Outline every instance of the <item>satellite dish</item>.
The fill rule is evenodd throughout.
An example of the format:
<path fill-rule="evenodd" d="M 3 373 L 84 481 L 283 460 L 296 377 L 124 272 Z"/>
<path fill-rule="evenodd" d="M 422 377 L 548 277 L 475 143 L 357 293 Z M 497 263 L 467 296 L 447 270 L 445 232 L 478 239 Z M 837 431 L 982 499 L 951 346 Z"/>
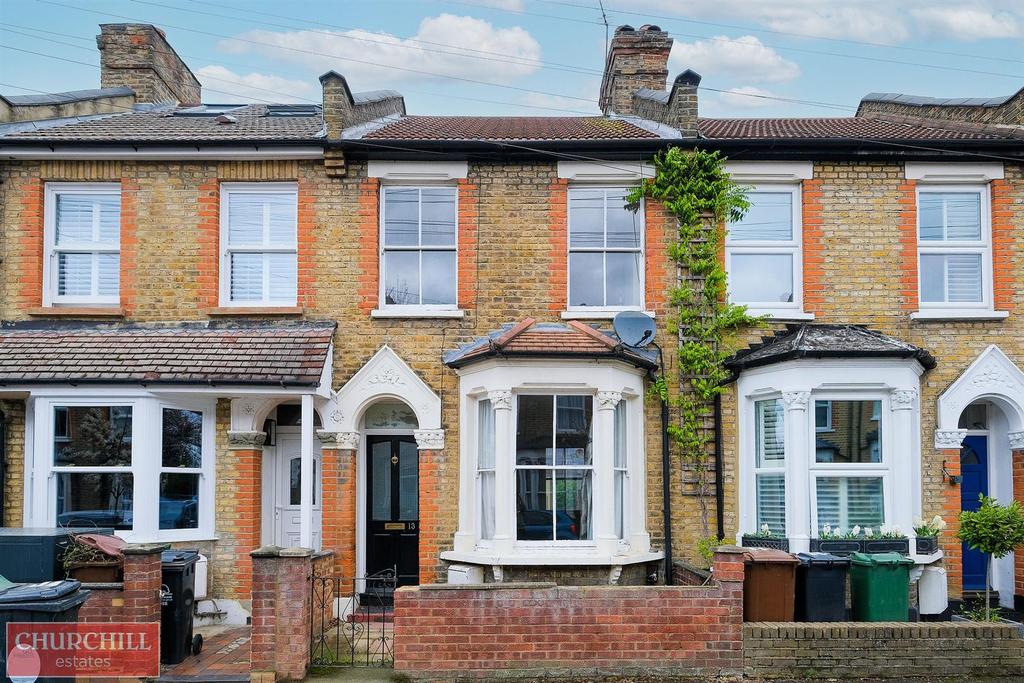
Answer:
<path fill-rule="evenodd" d="M 628 346 L 636 348 L 642 348 L 654 341 L 656 330 L 655 322 L 650 316 L 638 311 L 622 311 L 613 318 L 613 328 L 622 343 Z"/>

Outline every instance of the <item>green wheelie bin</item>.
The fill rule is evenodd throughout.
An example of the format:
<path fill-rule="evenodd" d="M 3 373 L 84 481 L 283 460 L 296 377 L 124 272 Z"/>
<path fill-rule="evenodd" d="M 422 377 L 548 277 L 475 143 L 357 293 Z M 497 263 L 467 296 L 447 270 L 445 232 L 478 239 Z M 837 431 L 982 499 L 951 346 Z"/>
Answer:
<path fill-rule="evenodd" d="M 874 622 L 905 621 L 909 620 L 909 570 L 914 565 L 914 561 L 896 552 L 874 554 L 853 553 L 850 558 L 851 564 L 850 572 L 852 615 L 854 621 Z"/>

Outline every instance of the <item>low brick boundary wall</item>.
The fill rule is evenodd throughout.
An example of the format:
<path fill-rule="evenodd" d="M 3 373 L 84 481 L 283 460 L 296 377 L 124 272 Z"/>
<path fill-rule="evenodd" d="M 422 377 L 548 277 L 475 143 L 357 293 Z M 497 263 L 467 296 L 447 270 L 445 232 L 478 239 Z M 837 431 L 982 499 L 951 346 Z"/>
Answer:
<path fill-rule="evenodd" d="M 161 552 L 169 548 L 167 544 L 128 545 L 124 550 L 124 583 L 83 584 L 83 588 L 90 590 L 90 596 L 79 610 L 79 622 L 161 622 L 160 596 L 162 580 Z"/>
<path fill-rule="evenodd" d="M 746 675 L 754 677 L 795 679 L 842 678 L 921 678 L 966 677 L 970 680 L 987 677 L 1024 677 L 1024 643 L 1014 626 L 997 624 L 971 624 L 940 622 L 903 623 L 770 623 L 754 622 L 743 625 L 743 650 Z"/>
<path fill-rule="evenodd" d="M 736 675 L 742 670 L 742 601 L 743 557 L 736 549 L 723 549 L 715 555 L 715 581 L 707 586 L 558 586 L 551 583 L 450 585 L 430 585 L 400 588 L 395 592 L 394 647 L 396 672 L 414 678 L 445 680 L 464 678 L 525 677 L 556 675 L 597 677 L 606 674 L 677 677 L 683 675 Z"/>

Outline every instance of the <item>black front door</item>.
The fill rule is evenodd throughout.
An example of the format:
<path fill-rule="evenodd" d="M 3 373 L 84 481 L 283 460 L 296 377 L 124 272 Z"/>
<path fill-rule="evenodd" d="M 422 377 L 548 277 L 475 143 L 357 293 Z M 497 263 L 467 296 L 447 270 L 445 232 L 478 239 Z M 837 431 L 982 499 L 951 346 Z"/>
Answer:
<path fill-rule="evenodd" d="M 368 575 L 397 568 L 397 585 L 418 585 L 418 513 L 418 450 L 413 436 L 367 436 L 367 537 L 366 570 Z"/>

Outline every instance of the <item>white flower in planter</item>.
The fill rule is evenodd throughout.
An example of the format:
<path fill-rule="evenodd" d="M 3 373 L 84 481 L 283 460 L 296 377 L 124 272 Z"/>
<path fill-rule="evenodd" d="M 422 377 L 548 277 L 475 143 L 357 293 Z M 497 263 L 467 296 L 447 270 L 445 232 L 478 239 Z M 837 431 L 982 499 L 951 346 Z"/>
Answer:
<path fill-rule="evenodd" d="M 767 523 L 763 523 L 760 529 L 762 534 L 769 536 L 771 535 L 771 531 L 770 527 Z"/>
<path fill-rule="evenodd" d="M 831 535 L 832 531 L 831 525 L 827 524 L 825 524 L 822 528 L 822 537 L 827 537 Z"/>
<path fill-rule="evenodd" d="M 861 528 L 859 525 L 855 525 L 852 529 L 852 534 L 856 536 L 861 534 Z"/>
<path fill-rule="evenodd" d="M 865 537 L 869 538 L 873 536 L 873 529 L 870 527 L 868 527 L 864 529 L 864 533 Z"/>
<path fill-rule="evenodd" d="M 936 515 L 930 524 L 940 531 L 946 529 L 947 525 L 946 521 L 940 516 Z"/>

